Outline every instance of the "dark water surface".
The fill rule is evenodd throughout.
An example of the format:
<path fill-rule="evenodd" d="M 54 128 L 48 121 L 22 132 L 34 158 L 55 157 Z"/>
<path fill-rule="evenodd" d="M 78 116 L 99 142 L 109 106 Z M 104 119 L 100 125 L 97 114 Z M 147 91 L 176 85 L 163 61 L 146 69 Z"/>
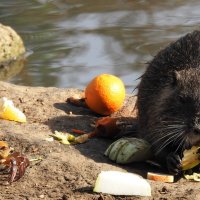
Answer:
<path fill-rule="evenodd" d="M 84 88 L 93 77 L 101 73 L 111 73 L 120 77 L 125 83 L 128 94 L 132 91 L 138 82 L 137 78 L 142 74 L 146 66 L 146 62 L 150 61 L 159 49 L 186 33 L 199 28 L 200 22 L 200 2 L 197 0 L 180 0 L 176 1 L 170 0 L 166 1 L 152 0 L 64 0 L 0 0 L 0 22 L 6 25 L 10 25 L 21 35 L 25 43 L 27 50 L 32 54 L 28 57 L 24 68 L 14 77 L 9 80 L 10 82 L 22 85 L 39 86 L 74 87 Z"/>

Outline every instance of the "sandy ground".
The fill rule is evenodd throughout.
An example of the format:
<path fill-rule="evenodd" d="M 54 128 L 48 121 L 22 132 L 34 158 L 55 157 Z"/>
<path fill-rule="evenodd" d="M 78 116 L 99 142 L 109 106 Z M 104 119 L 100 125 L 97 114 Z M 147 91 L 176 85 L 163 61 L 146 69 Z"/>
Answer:
<path fill-rule="evenodd" d="M 88 132 L 92 130 L 90 123 L 98 117 L 88 109 L 74 106 L 66 102 L 67 98 L 81 92 L 77 89 L 38 88 L 16 86 L 8 83 L 0 82 L 0 90 L 1 96 L 5 96 L 13 100 L 16 106 L 22 110 L 26 115 L 28 119 L 27 123 L 22 124 L 12 121 L 0 120 L 1 140 L 6 140 L 15 150 L 22 152 L 30 158 L 40 157 L 44 158 L 39 162 L 32 162 L 24 177 L 10 185 L 5 185 L 5 177 L 0 175 L 0 199 L 27 199 L 31 200 L 39 199 L 43 199 L 96 200 L 111 200 L 115 199 L 122 200 L 136 199 L 147 200 L 183 200 L 187 199 L 200 200 L 200 183 L 196 182 L 192 182 L 182 179 L 174 183 L 168 183 L 150 182 L 152 189 L 152 197 L 118 196 L 114 196 L 94 193 L 92 190 L 98 173 L 103 170 L 114 170 L 134 172 L 145 176 L 147 171 L 152 170 L 150 166 L 142 164 L 119 165 L 112 162 L 102 154 L 113 140 L 98 138 L 92 138 L 87 143 L 74 146 L 70 145 L 63 145 L 56 141 L 50 142 L 45 140 L 48 136 L 56 130 L 60 131 L 71 132 L 72 128 L 80 129 Z M 123 109 L 119 114 L 125 116 L 130 116 L 134 98 L 129 95 Z"/>

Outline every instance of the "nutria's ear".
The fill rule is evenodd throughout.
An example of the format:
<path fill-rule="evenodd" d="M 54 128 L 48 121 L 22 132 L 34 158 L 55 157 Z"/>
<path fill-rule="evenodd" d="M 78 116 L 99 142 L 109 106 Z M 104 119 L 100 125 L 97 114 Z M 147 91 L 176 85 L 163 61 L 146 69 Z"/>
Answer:
<path fill-rule="evenodd" d="M 174 86 L 177 85 L 177 84 L 181 78 L 181 75 L 179 71 L 174 71 L 172 83 Z"/>

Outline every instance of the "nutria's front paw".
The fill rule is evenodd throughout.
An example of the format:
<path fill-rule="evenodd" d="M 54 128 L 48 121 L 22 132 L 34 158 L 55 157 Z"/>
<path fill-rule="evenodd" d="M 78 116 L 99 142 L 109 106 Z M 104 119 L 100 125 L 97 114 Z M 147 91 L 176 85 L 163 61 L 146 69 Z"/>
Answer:
<path fill-rule="evenodd" d="M 174 153 L 170 153 L 167 157 L 167 167 L 170 174 L 176 175 L 180 174 L 182 170 L 181 165 L 181 159 L 179 155 Z"/>

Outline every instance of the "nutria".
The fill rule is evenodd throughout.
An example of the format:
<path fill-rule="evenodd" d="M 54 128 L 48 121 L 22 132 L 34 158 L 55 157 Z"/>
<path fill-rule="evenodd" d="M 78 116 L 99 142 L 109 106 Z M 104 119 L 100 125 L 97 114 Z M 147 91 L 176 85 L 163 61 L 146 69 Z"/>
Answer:
<path fill-rule="evenodd" d="M 180 162 L 184 150 L 200 143 L 200 31 L 195 31 L 186 35 L 159 52 L 149 64 L 146 71 L 142 76 L 141 81 L 138 87 L 138 99 L 137 104 L 138 108 L 139 134 L 151 143 L 154 152 L 157 158 L 163 165 L 167 166 L 169 172 L 173 174 L 178 174 L 181 170 Z"/>

